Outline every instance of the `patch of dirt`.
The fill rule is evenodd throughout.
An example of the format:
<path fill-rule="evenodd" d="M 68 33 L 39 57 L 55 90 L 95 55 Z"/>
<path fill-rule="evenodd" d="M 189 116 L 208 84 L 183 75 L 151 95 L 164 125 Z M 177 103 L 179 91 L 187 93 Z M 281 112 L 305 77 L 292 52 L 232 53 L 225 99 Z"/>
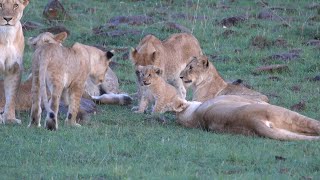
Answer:
<path fill-rule="evenodd" d="M 50 32 L 54 34 L 59 34 L 57 33 L 65 32 L 69 35 L 70 35 L 70 31 L 64 26 L 60 25 L 56 26 L 50 27 L 49 28 L 41 29 L 40 32 Z"/>
<path fill-rule="evenodd" d="M 221 32 L 221 36 L 224 36 L 222 37 L 227 38 L 231 36 L 236 34 L 236 31 L 229 29 L 225 30 L 222 34 Z"/>
<path fill-rule="evenodd" d="M 288 44 L 286 40 L 282 38 L 277 38 L 276 40 L 272 42 L 273 45 L 279 47 L 288 47 Z"/>
<path fill-rule="evenodd" d="M 175 13 L 177 14 L 173 14 L 172 13 L 171 18 L 176 19 L 181 19 L 193 21 L 193 20 L 197 20 L 201 21 L 206 20 L 209 18 L 206 16 L 200 16 L 190 15 L 183 13 Z"/>
<path fill-rule="evenodd" d="M 295 85 L 291 87 L 291 91 L 296 92 L 300 92 L 301 91 L 301 87 L 299 85 Z"/>
<path fill-rule="evenodd" d="M 300 58 L 300 54 L 302 50 L 300 49 L 294 49 L 288 52 L 280 53 L 279 53 L 272 55 L 262 60 L 264 61 L 273 60 L 277 60 L 286 61 L 295 60 L 299 58 Z"/>
<path fill-rule="evenodd" d="M 306 106 L 306 105 L 305 101 L 300 101 L 300 102 L 291 106 L 290 109 L 294 111 L 301 111 L 305 110 Z"/>
<path fill-rule="evenodd" d="M 192 33 L 190 32 L 192 31 L 187 28 L 179 24 L 172 22 L 166 22 L 164 28 L 170 30 L 176 30 L 181 32 Z"/>
<path fill-rule="evenodd" d="M 279 160 L 277 161 L 281 160 L 279 161 L 285 161 L 287 159 L 285 157 L 279 156 L 275 156 L 275 160 Z"/>
<path fill-rule="evenodd" d="M 244 15 L 237 15 L 239 16 L 234 16 L 225 18 L 220 21 L 219 24 L 223 26 L 229 27 L 234 26 L 247 20 L 249 18 Z"/>
<path fill-rule="evenodd" d="M 30 31 L 38 29 L 42 27 L 44 27 L 44 25 L 40 23 L 33 21 L 27 21 L 23 23 L 22 22 L 22 27 L 24 31 Z"/>
<path fill-rule="evenodd" d="M 283 64 L 276 64 L 278 65 L 274 65 L 262 66 L 255 69 L 254 72 L 258 73 L 259 72 L 270 72 L 268 73 L 280 72 L 289 71 L 289 67 L 287 65 Z"/>
<path fill-rule="evenodd" d="M 269 46 L 272 44 L 271 41 L 269 41 L 266 37 L 262 36 L 256 36 L 252 38 L 251 41 L 251 46 L 262 49 L 265 48 L 271 47 Z"/>
<path fill-rule="evenodd" d="M 318 9 L 320 8 L 320 3 L 314 3 L 314 2 L 306 6 L 306 8 L 311 10 Z"/>
<path fill-rule="evenodd" d="M 107 36 L 112 37 L 126 36 L 137 35 L 142 34 L 142 31 L 138 30 L 113 30 L 115 31 L 110 31 L 106 33 Z"/>
<path fill-rule="evenodd" d="M 48 2 L 44 9 L 43 14 L 44 17 L 49 20 L 60 20 L 71 19 L 70 17 L 63 6 L 60 2 L 59 0 L 52 0 Z"/>
<path fill-rule="evenodd" d="M 273 81 L 280 81 L 282 79 L 280 77 L 276 76 L 271 76 L 267 78 Z"/>
<path fill-rule="evenodd" d="M 313 39 L 308 41 L 305 43 L 305 44 L 309 46 L 320 46 L 320 40 Z"/>
<path fill-rule="evenodd" d="M 116 16 L 111 18 L 108 22 L 109 26 L 118 26 L 120 24 L 126 24 L 139 26 L 140 25 L 150 24 L 154 22 L 153 21 L 152 17 L 144 15 L 136 15 L 134 16 Z"/>

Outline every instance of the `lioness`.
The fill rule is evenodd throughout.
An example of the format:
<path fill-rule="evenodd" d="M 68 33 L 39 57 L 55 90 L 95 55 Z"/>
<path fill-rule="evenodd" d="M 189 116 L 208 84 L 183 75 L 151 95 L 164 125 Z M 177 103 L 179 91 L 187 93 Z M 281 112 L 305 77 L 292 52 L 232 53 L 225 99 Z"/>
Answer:
<path fill-rule="evenodd" d="M 223 132 L 250 135 L 257 135 L 279 140 L 320 140 L 320 121 L 315 120 L 292 111 L 285 108 L 269 104 L 265 102 L 257 101 L 240 96 L 234 95 L 221 95 L 202 103 L 200 102 L 183 102 L 185 103 L 177 102 L 175 104 L 175 108 L 177 112 L 177 120 L 179 124 L 189 128 L 200 128 L 217 132 Z"/>
<path fill-rule="evenodd" d="M 146 66 L 139 66 L 137 67 L 139 72 L 140 78 L 142 85 L 146 87 L 146 92 L 150 94 L 153 98 L 155 100 L 155 104 L 152 111 L 154 113 L 163 113 L 167 111 L 173 111 L 172 107 L 171 102 L 179 96 L 180 96 L 178 93 L 176 88 L 175 88 L 171 85 L 165 82 L 165 80 L 161 77 L 163 73 L 161 69 L 152 65 L 148 65 Z M 139 109 L 145 109 L 148 105 L 148 103 L 150 99 L 146 98 L 141 101 L 140 106 L 145 106 L 143 107 L 139 107 Z"/>
<path fill-rule="evenodd" d="M 238 95 L 250 99 L 258 100 L 268 102 L 268 97 L 260 93 L 253 90 L 247 88 L 241 85 L 237 85 L 230 83 L 225 82 L 219 74 L 214 66 L 208 59 L 206 56 L 202 55 L 203 56 L 193 57 L 191 61 L 184 69 L 181 73 L 180 77 L 183 81 L 186 87 L 191 87 L 193 91 L 193 101 L 203 102 L 209 99 L 211 99 L 217 96 L 224 95 Z"/>
<path fill-rule="evenodd" d="M 32 97 L 31 120 L 29 126 L 40 126 L 41 110 L 41 103 L 42 101 L 47 112 L 47 115 L 45 123 L 45 127 L 50 130 L 56 130 L 58 126 L 57 116 L 60 98 L 63 95 L 69 106 L 66 124 L 74 126 L 80 126 L 76 121 L 76 117 L 79 107 L 80 99 L 83 93 L 85 82 L 90 77 L 96 85 L 97 84 L 102 83 L 108 68 L 110 60 L 114 54 L 109 51 L 106 53 L 96 48 L 78 43 L 75 43 L 72 47 L 68 48 L 53 43 L 49 43 L 38 47 L 33 54 L 32 69 Z M 48 102 L 47 91 L 47 86 L 51 96 L 50 102 Z"/>
<path fill-rule="evenodd" d="M 186 97 L 186 91 L 182 81 L 179 77 L 180 73 L 189 62 L 191 56 L 198 56 L 202 54 L 202 51 L 198 41 L 195 37 L 190 34 L 184 33 L 180 33 L 178 34 L 174 34 L 164 41 L 160 41 L 159 39 L 152 35 L 148 35 L 143 38 L 135 49 L 132 49 L 130 56 L 136 70 L 139 65 L 144 66 L 149 65 L 153 65 L 162 69 L 163 71 L 163 76 L 168 82 L 176 87 L 182 97 Z M 138 85 L 138 93 L 140 92 L 141 98 L 143 98 L 143 89 L 142 91 Z M 143 112 L 145 109 L 139 109 L 138 112 Z M 137 73 L 138 80 L 139 83 L 139 75 Z M 135 71 L 138 73 L 139 71 Z"/>
<path fill-rule="evenodd" d="M 283 140 L 313 140 L 320 139 L 320 121 L 315 120 L 304 116 L 297 113 L 281 107 L 272 105 L 260 100 L 249 99 L 238 95 L 221 95 L 204 102 L 190 101 L 189 102 L 181 98 L 171 85 L 165 82 L 158 74 L 156 69 L 146 67 L 142 69 L 141 73 L 144 74 L 141 78 L 146 85 L 152 95 L 158 99 L 161 104 L 161 109 L 157 112 L 175 111 L 177 115 L 177 122 L 182 125 L 189 128 L 200 128 L 217 132 L 223 132 L 250 135 L 257 135 L 274 139 Z"/>
<path fill-rule="evenodd" d="M 23 10 L 28 4 L 30 0 L 1 0 L 0 3 L 0 73 L 5 75 L 4 76 L 5 105 L 3 114 L 1 114 L 0 123 L 21 123 L 21 120 L 15 118 L 15 103 L 16 93 L 20 83 L 21 79 L 21 72 L 23 59 L 24 45 L 24 37 L 20 20 L 23 14 Z"/>

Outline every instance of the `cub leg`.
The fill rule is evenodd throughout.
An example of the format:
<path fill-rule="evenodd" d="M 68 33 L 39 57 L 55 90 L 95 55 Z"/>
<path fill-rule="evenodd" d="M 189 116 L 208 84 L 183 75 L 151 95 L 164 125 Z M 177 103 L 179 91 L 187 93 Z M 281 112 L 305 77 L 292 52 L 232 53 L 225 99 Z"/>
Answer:
<path fill-rule="evenodd" d="M 5 99 L 6 101 L 4 109 L 3 119 L 3 123 L 14 123 L 21 124 L 21 120 L 15 118 L 15 103 L 17 91 L 19 87 L 21 79 L 21 76 L 20 67 L 18 63 L 15 63 L 8 71 L 5 76 L 4 81 Z"/>
<path fill-rule="evenodd" d="M 144 113 L 148 106 L 149 102 L 149 98 L 143 94 L 142 94 L 139 104 L 138 110 L 133 112 L 137 113 Z"/>
<path fill-rule="evenodd" d="M 52 89 L 50 102 L 49 103 L 52 111 L 51 112 L 47 112 L 47 114 L 45 122 L 45 127 L 49 130 L 57 130 L 58 128 L 58 114 L 59 104 L 61 96 L 63 89 L 63 87 L 60 87 L 54 86 L 50 89 Z"/>
<path fill-rule="evenodd" d="M 176 87 L 181 98 L 186 99 L 186 89 L 183 84 L 183 82 L 181 78 L 177 78 L 172 81 L 172 85 Z"/>
<path fill-rule="evenodd" d="M 83 87 L 80 87 L 77 85 L 69 89 L 69 105 L 68 110 L 67 117 L 65 121 L 65 124 L 73 126 L 78 126 L 76 127 L 82 126 L 76 122 L 77 115 L 79 110 L 81 97 L 83 93 Z"/>
<path fill-rule="evenodd" d="M 40 122 L 41 116 L 41 110 L 42 112 L 41 106 L 40 89 L 40 85 L 39 76 L 36 75 L 36 73 L 33 73 L 32 80 L 32 90 L 31 88 L 32 96 L 32 103 L 30 119 L 30 125 L 29 123 L 28 127 L 34 126 L 39 127 L 41 126 Z M 37 74 L 39 74 L 38 72 Z"/>

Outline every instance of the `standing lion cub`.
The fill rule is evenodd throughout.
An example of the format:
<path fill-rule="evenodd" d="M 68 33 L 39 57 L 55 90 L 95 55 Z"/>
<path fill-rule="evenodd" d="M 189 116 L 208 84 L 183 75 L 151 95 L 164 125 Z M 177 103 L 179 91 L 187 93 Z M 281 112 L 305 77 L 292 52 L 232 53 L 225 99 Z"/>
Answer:
<path fill-rule="evenodd" d="M 106 53 L 96 48 L 78 43 L 75 43 L 72 47 L 68 48 L 55 43 L 48 43 L 40 46 L 36 49 L 33 55 L 32 68 L 32 102 L 30 126 L 40 126 L 41 110 L 41 103 L 42 101 L 47 112 L 45 127 L 50 130 L 56 130 L 58 127 L 57 115 L 58 111 L 60 98 L 63 96 L 68 105 L 68 110 L 66 124 L 74 126 L 80 126 L 76 121 L 76 117 L 79 107 L 80 99 L 83 93 L 86 80 L 89 78 L 96 84 L 102 83 L 104 81 L 105 75 L 108 69 L 109 63 L 113 55 L 110 51 Z M 47 92 L 47 88 L 51 95 L 50 103 L 48 100 Z M 41 38 L 44 34 L 40 34 L 37 38 Z"/>
<path fill-rule="evenodd" d="M 132 49 L 131 55 L 131 59 L 135 67 L 136 73 L 140 73 L 139 72 L 136 67 L 140 66 L 153 65 L 163 70 L 163 75 L 164 79 L 177 88 L 177 89 L 182 98 L 186 98 L 186 90 L 181 79 L 179 77 L 180 73 L 189 62 L 191 57 L 196 56 L 202 55 L 202 51 L 198 41 L 193 35 L 186 33 L 180 33 L 178 34 L 174 34 L 164 41 L 161 41 L 156 37 L 152 35 L 148 35 L 143 38 L 135 49 Z M 144 88 L 138 87 L 139 88 L 138 92 L 141 93 L 141 99 L 147 98 L 149 97 L 145 97 Z M 135 112 L 144 112 L 144 111 L 139 104 L 140 108 Z M 138 84 L 141 84 L 139 77 L 139 74 L 137 74 L 138 80 Z"/>
<path fill-rule="evenodd" d="M 2 0 L 0 3 L 0 73 L 4 74 L 4 78 L 5 104 L 4 111 L 5 112 L 1 113 L 0 123 L 21 123 L 21 120 L 15 118 L 15 101 L 17 90 L 19 86 L 21 79 L 21 72 L 23 59 L 24 45 L 24 37 L 20 20 L 23 14 L 23 10 L 28 4 L 30 0 Z"/>

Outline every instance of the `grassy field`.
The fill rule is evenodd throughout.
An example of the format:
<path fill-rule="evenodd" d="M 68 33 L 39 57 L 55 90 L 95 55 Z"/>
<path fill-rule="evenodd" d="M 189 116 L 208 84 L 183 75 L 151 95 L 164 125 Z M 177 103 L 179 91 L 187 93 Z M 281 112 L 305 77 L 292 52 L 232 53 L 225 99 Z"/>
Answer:
<path fill-rule="evenodd" d="M 151 33 L 162 39 L 181 30 L 168 25 L 169 21 L 185 27 L 197 37 L 205 54 L 209 56 L 216 67 L 226 80 L 241 79 L 254 89 L 268 95 L 272 103 L 297 111 L 302 114 L 320 120 L 319 108 L 320 96 L 320 46 L 314 46 L 307 42 L 312 39 L 320 39 L 320 4 L 316 5 L 316 0 L 284 0 L 280 1 L 274 0 L 253 1 L 249 0 L 223 0 L 219 1 L 209 0 L 161 0 L 125 0 L 121 1 L 111 0 L 60 0 L 71 18 L 64 21 L 48 21 L 41 15 L 47 2 L 42 0 L 32 0 L 26 9 L 22 22 L 32 21 L 37 23 L 40 27 L 25 32 L 25 37 L 35 36 L 43 29 L 61 24 L 71 31 L 65 45 L 70 45 L 76 41 L 91 45 L 103 45 L 108 49 L 116 49 L 115 66 L 114 70 L 119 78 L 122 90 L 133 94 L 136 90 L 134 73 L 128 54 L 130 47 L 135 47 L 145 35 Z M 0 125 L 0 179 L 320 179 L 320 142 L 283 142 L 263 138 L 211 133 L 195 129 L 187 129 L 177 125 L 172 114 L 167 115 L 170 120 L 166 125 L 160 123 L 147 114 L 134 114 L 129 106 L 115 106 L 101 105 L 97 114 L 91 116 L 91 121 L 80 128 L 65 127 L 61 118 L 58 131 L 52 132 L 43 129 L 28 129 L 29 113 L 19 112 L 18 116 L 23 122 L 22 126 Z M 104 26 L 112 17 L 142 15 L 150 17 L 146 23 L 121 23 L 114 26 Z M 270 73 L 254 71 L 258 67 L 273 64 L 284 64 L 289 67 L 286 71 Z M 30 71 L 32 50 L 26 45 L 25 56 L 25 77 Z M 119 36 L 112 34 L 127 31 L 136 33 Z M 102 34 L 94 33 L 98 26 Z M 235 17 L 233 22 L 225 18 Z"/>

